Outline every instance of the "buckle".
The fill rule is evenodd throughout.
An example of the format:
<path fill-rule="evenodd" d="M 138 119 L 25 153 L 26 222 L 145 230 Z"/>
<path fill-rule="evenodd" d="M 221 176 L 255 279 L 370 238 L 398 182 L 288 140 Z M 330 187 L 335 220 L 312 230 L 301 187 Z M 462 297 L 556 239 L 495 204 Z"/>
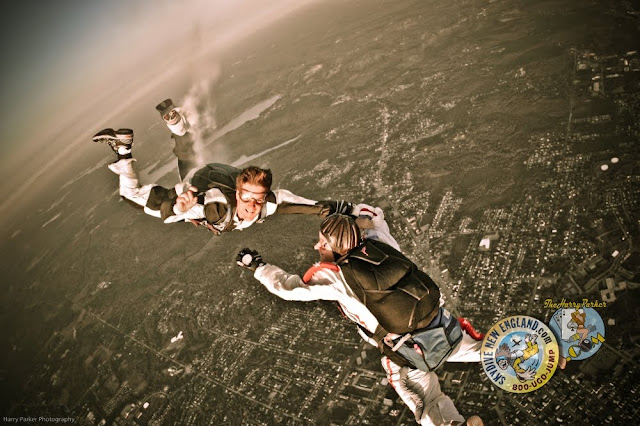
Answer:
<path fill-rule="evenodd" d="M 392 348 L 391 350 L 394 352 L 396 352 L 410 337 L 411 339 L 411 334 L 409 333 L 407 333 L 398 340 Z"/>

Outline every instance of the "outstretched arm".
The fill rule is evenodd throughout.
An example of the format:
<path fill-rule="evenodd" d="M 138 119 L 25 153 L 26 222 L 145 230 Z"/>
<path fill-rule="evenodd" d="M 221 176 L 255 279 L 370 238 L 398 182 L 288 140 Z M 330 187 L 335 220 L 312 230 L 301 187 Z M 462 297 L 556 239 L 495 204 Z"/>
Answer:
<path fill-rule="evenodd" d="M 281 189 L 273 191 L 276 196 L 277 209 L 274 213 L 283 214 L 305 214 L 316 215 L 321 217 L 325 217 L 334 213 L 351 214 L 354 207 L 352 203 L 341 200 L 327 200 L 315 201 L 298 196 L 287 190 Z"/>
<path fill-rule="evenodd" d="M 323 299 L 321 288 L 304 284 L 300 276 L 288 273 L 275 265 L 266 264 L 255 270 L 254 277 L 264 285 L 267 290 L 281 298 L 287 300 L 291 300 L 306 301 Z"/>
<path fill-rule="evenodd" d="M 329 300 L 337 300 L 337 295 L 336 290 L 333 286 L 324 284 L 332 284 L 329 282 L 324 283 L 319 280 L 315 280 L 313 285 L 309 285 L 305 284 L 300 276 L 288 273 L 277 266 L 264 263 L 261 256 L 255 251 L 248 249 L 243 249 L 238 255 L 236 260 L 239 265 L 254 271 L 254 277 L 263 284 L 268 291 L 282 299 L 294 301 Z"/>
<path fill-rule="evenodd" d="M 362 231 L 364 238 L 380 241 L 387 244 L 400 251 L 399 245 L 395 239 L 390 233 L 389 227 L 385 219 L 383 211 L 378 207 L 374 207 L 364 204 L 357 204 L 353 210 L 353 216 L 357 217 L 356 222 Z"/>

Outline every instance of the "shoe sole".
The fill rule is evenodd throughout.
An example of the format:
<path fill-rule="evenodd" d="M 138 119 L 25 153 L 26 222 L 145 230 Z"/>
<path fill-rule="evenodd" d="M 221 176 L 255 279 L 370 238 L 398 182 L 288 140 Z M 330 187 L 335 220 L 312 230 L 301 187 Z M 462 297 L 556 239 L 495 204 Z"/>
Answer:
<path fill-rule="evenodd" d="M 469 426 L 484 426 L 484 423 L 480 417 L 476 416 L 471 416 L 471 417 L 467 419 L 466 425 Z"/>
<path fill-rule="evenodd" d="M 113 129 L 109 128 L 108 129 L 104 129 L 95 134 L 91 139 L 95 142 L 102 142 L 112 140 L 117 140 L 117 138 L 116 134 Z"/>

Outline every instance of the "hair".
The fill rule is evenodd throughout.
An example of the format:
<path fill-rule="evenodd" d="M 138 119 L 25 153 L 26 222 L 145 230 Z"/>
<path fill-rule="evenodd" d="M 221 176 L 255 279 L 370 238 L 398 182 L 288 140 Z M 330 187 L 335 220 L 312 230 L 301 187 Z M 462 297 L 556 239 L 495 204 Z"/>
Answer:
<path fill-rule="evenodd" d="M 241 188 L 245 184 L 250 184 L 262 186 L 266 189 L 267 192 L 271 190 L 272 180 L 272 172 L 268 169 L 262 169 L 258 167 L 254 166 L 248 166 L 242 170 L 236 179 L 236 188 Z"/>
<path fill-rule="evenodd" d="M 329 216 L 323 221 L 320 227 L 320 231 L 329 243 L 335 255 L 343 256 L 361 243 L 360 230 L 355 221 L 351 216 L 336 213 Z"/>

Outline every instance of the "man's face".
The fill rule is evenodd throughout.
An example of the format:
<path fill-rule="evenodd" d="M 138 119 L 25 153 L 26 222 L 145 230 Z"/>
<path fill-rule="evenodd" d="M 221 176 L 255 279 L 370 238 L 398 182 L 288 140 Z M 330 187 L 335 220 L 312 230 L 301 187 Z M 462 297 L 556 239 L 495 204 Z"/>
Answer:
<path fill-rule="evenodd" d="M 320 262 L 332 262 L 335 260 L 334 255 L 329 243 L 325 237 L 319 231 L 319 239 L 314 248 L 314 249 L 318 250 L 320 257 Z"/>
<path fill-rule="evenodd" d="M 260 185 L 246 183 L 236 190 L 237 212 L 237 216 L 242 220 L 246 220 L 250 221 L 256 218 L 256 216 L 260 213 L 262 206 L 266 201 L 267 189 Z"/>

